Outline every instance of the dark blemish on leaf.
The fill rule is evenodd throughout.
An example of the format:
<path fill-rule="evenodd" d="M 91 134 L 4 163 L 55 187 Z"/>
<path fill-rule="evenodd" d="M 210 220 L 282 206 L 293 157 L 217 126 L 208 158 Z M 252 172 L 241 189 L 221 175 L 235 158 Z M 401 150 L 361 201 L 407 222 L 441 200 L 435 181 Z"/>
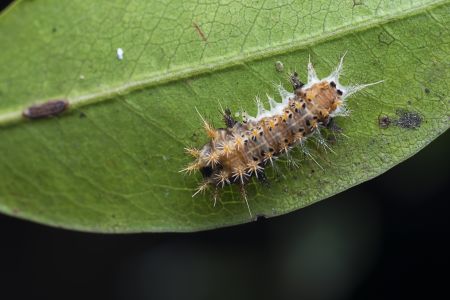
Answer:
<path fill-rule="evenodd" d="M 389 127 L 391 123 L 391 120 L 388 116 L 384 115 L 380 115 L 378 119 L 378 123 L 380 128 L 384 129 Z"/>
<path fill-rule="evenodd" d="M 80 112 L 79 114 L 79 118 L 82 118 L 80 119 L 85 118 L 88 116 L 84 113 L 84 112 Z"/>
<path fill-rule="evenodd" d="M 199 35 L 204 42 L 207 42 L 207 39 L 204 33 L 197 23 L 195 22 L 192 23 L 192 24 Z"/>
<path fill-rule="evenodd" d="M 31 106 L 27 108 L 23 111 L 23 117 L 30 119 L 36 119 L 47 118 L 53 116 L 59 115 L 67 109 L 69 105 L 68 101 L 64 100 L 51 100 L 44 103 Z"/>
<path fill-rule="evenodd" d="M 388 46 L 394 42 L 394 38 L 386 32 L 385 31 L 381 31 L 378 36 L 378 40 L 380 44 L 383 44 Z"/>
<path fill-rule="evenodd" d="M 275 63 L 275 67 L 278 72 L 283 72 L 284 70 L 284 66 L 282 62 L 280 61 L 276 61 Z"/>
<path fill-rule="evenodd" d="M 327 138 L 327 142 L 333 145 L 336 144 L 337 140 L 335 135 L 329 135 Z"/>
<path fill-rule="evenodd" d="M 412 103 L 411 99 L 410 101 L 409 99 L 407 102 L 408 105 L 411 105 Z"/>
<path fill-rule="evenodd" d="M 295 194 L 299 197 L 304 197 L 305 196 L 305 192 L 300 190 L 301 191 L 297 191 Z"/>
<path fill-rule="evenodd" d="M 191 136 L 191 140 L 195 142 L 199 141 L 199 136 L 195 131 Z"/>
<path fill-rule="evenodd" d="M 57 28 L 55 27 L 52 28 L 52 33 L 56 33 L 57 32 Z"/>
<path fill-rule="evenodd" d="M 356 6 L 363 5 L 363 1 L 361 0 L 353 0 L 353 3 L 352 8 L 355 8 Z"/>
<path fill-rule="evenodd" d="M 424 91 L 426 94 L 430 94 L 430 89 L 426 88 L 425 87 Z"/>
<path fill-rule="evenodd" d="M 406 129 L 414 129 L 419 128 L 423 120 L 421 116 L 417 112 L 409 111 L 403 109 L 399 109 L 395 112 L 399 118 L 398 119 L 393 121 L 393 125 L 394 124 L 399 127 Z"/>

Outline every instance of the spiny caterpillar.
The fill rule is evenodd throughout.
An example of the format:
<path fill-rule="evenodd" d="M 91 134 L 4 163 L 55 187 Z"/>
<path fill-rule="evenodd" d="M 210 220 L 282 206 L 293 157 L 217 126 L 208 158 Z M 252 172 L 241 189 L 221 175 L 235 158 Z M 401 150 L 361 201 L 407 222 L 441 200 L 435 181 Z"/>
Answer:
<path fill-rule="evenodd" d="M 293 87 L 293 94 L 287 91 L 280 85 L 276 86 L 283 102 L 279 103 L 268 96 L 270 110 L 266 111 L 260 100 L 256 99 L 258 112 L 256 117 L 252 117 L 242 112 L 242 122 L 236 121 L 227 107 L 222 113 L 226 128 L 220 128 L 216 129 L 200 115 L 205 130 L 210 141 L 200 149 L 192 148 L 186 148 L 186 152 L 196 160 L 181 171 L 191 173 L 199 169 L 203 179 L 193 196 L 211 187 L 214 187 L 214 204 L 216 203 L 220 188 L 232 184 L 239 184 L 241 196 L 244 200 L 251 215 L 246 193 L 245 186 L 253 176 L 264 183 L 266 179 L 264 169 L 269 164 L 273 166 L 274 160 L 284 154 L 290 159 L 289 151 L 298 146 L 307 154 L 305 143 L 308 138 L 314 135 L 321 137 L 320 132 L 322 128 L 329 127 L 333 118 L 337 116 L 348 116 L 349 112 L 346 106 L 346 99 L 353 94 L 362 89 L 380 82 L 350 86 L 344 86 L 339 83 L 339 77 L 342 71 L 344 55 L 340 61 L 338 67 L 326 78 L 319 80 L 311 62 L 308 63 L 308 82 L 305 84 L 300 81 L 296 72 L 289 77 Z"/>

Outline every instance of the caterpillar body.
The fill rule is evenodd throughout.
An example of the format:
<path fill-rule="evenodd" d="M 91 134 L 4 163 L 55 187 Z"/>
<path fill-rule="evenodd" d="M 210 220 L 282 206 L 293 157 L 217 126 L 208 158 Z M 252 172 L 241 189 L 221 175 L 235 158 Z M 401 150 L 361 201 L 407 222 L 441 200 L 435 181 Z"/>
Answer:
<path fill-rule="evenodd" d="M 202 117 L 203 126 L 210 141 L 201 148 L 186 148 L 186 152 L 196 160 L 181 171 L 190 173 L 198 170 L 202 175 L 203 179 L 193 196 L 210 188 L 214 189 L 213 196 L 215 205 L 220 189 L 231 184 L 237 184 L 251 214 L 246 193 L 245 186 L 254 176 L 262 182 L 266 182 L 265 169 L 268 165 L 273 165 L 275 159 L 282 155 L 288 155 L 293 148 L 300 146 L 303 150 L 307 139 L 314 135 L 320 136 L 320 130 L 330 125 L 333 118 L 337 116 L 348 116 L 349 112 L 345 100 L 351 95 L 362 89 L 380 82 L 350 86 L 344 86 L 339 81 L 339 77 L 342 72 L 344 55 L 335 70 L 325 78 L 319 79 L 311 62 L 308 63 L 308 76 L 306 85 L 299 80 L 296 72 L 289 77 L 293 87 L 293 92 L 288 92 L 279 84 L 277 88 L 282 100 L 280 104 L 268 96 L 270 110 L 266 110 L 260 100 L 256 99 L 258 112 L 256 117 L 252 117 L 243 112 L 241 122 L 235 120 L 229 109 L 222 110 L 223 117 L 226 128 L 220 128 L 216 129 Z"/>

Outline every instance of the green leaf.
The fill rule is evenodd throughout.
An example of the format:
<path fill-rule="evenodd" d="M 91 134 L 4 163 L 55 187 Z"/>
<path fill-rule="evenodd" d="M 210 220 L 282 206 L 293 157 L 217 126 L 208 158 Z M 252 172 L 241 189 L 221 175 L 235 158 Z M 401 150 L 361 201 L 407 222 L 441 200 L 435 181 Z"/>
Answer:
<path fill-rule="evenodd" d="M 242 107 L 252 114 L 256 111 L 254 96 L 276 95 L 272 83 L 281 81 L 287 88 L 286 71 L 297 70 L 304 79 L 309 55 L 321 77 L 328 75 L 346 50 L 344 83 L 366 83 L 385 79 L 383 84 L 372 87 L 349 98 L 350 117 L 336 120 L 345 135 L 339 135 L 332 147 L 335 154 L 316 149 L 312 152 L 323 171 L 311 160 L 303 160 L 299 169 L 281 168 L 281 175 L 272 174 L 271 189 L 252 183 L 248 190 L 249 202 L 254 215 L 275 216 L 309 205 L 380 174 L 417 152 L 448 128 L 450 69 L 450 1 L 363 0 L 359 1 L 292 0 L 288 1 L 172 1 L 126 0 L 80 1 L 41 0 L 16 2 L 0 16 L 0 159 L 0 212 L 59 227 L 99 232 L 192 231 L 231 225 L 251 221 L 247 209 L 235 187 L 225 188 L 215 208 L 209 195 L 191 198 L 200 176 L 184 176 L 178 172 L 190 161 L 182 149 L 187 145 L 200 146 L 207 141 L 194 107 L 219 127 L 219 102 L 235 111 Z M 60 116 L 42 120 L 25 120 L 20 113 L 28 106 L 51 99 L 68 99 L 71 108 Z M 125 56 L 119 61 L 116 52 L 120 47 Z"/>

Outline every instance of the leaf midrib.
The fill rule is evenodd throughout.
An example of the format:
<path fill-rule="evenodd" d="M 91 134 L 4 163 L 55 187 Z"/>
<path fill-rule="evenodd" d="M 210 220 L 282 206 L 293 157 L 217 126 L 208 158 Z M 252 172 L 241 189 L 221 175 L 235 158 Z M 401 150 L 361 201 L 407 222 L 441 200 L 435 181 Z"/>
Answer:
<path fill-rule="evenodd" d="M 120 95 L 125 95 L 134 91 L 168 83 L 197 76 L 211 72 L 211 70 L 218 71 L 247 63 L 252 61 L 264 59 L 278 55 L 288 53 L 314 45 L 332 40 L 337 39 L 350 33 L 361 32 L 396 20 L 400 20 L 412 16 L 417 15 L 425 11 L 447 4 L 450 0 L 436 0 L 436 1 L 422 5 L 415 6 L 403 11 L 398 11 L 368 20 L 362 20 L 359 22 L 346 25 L 339 27 L 332 31 L 309 37 L 301 40 L 285 42 L 269 48 L 249 50 L 247 52 L 225 56 L 218 57 L 208 63 L 204 63 L 195 66 L 189 65 L 180 67 L 167 72 L 163 72 L 159 71 L 143 79 L 130 82 L 98 92 L 67 98 L 71 110 L 110 99 Z M 11 125 L 19 122 L 23 119 L 22 114 L 24 107 L 19 110 L 8 111 L 0 113 L 0 127 Z M 33 103 L 44 103 L 49 99 L 39 99 L 41 100 L 30 101 Z M 10 7 L 7 11 L 12 11 Z M 5 16 L 6 12 L 0 16 Z"/>

